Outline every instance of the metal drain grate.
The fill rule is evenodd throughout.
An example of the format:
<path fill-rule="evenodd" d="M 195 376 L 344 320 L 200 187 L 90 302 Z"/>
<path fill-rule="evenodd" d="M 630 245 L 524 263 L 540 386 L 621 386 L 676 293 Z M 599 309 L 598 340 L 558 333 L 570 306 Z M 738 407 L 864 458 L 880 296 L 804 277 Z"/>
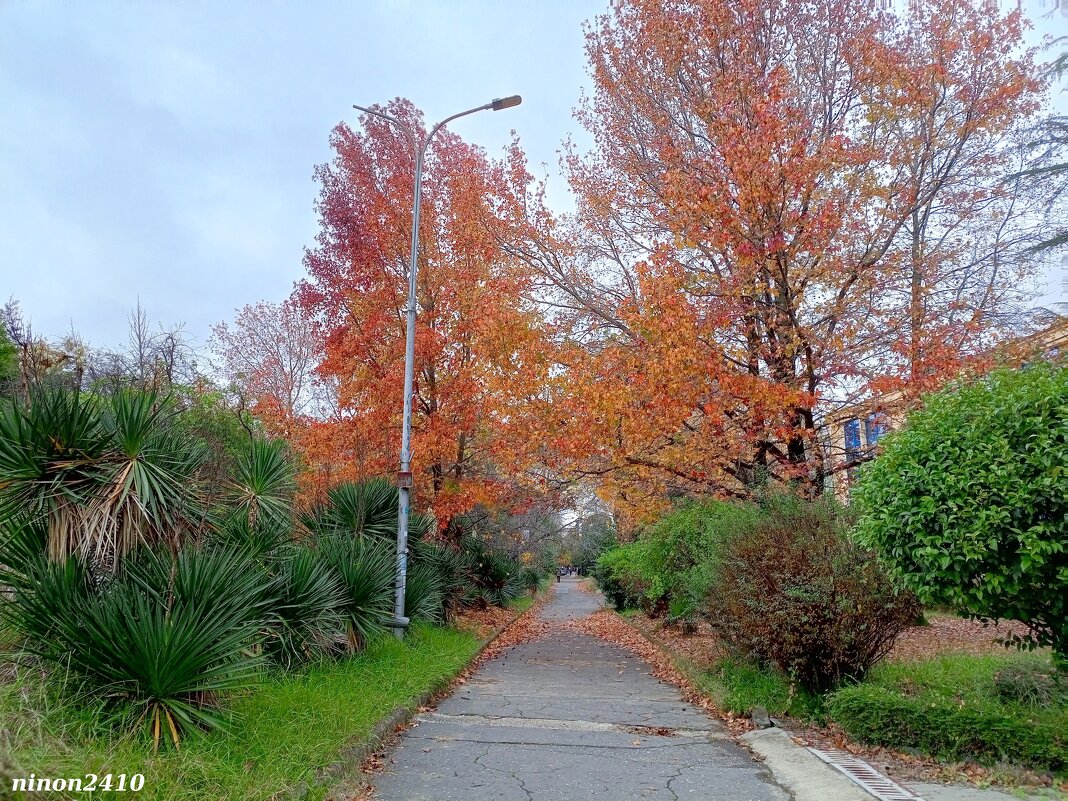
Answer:
<path fill-rule="evenodd" d="M 882 801 L 924 801 L 921 797 L 902 787 L 877 771 L 872 766 L 844 751 L 830 749 L 824 750 L 809 748 L 808 750 L 845 775 L 868 792 Z"/>

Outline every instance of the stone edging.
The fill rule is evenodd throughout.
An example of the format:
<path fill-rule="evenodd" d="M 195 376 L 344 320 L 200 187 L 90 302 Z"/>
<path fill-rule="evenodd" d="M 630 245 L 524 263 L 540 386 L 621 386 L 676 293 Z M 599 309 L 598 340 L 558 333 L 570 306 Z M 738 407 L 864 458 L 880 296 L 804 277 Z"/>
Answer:
<path fill-rule="evenodd" d="M 398 728 L 404 726 L 414 718 L 420 708 L 427 705 L 451 687 L 464 670 L 476 663 L 497 640 L 523 618 L 537 609 L 540 601 L 548 594 L 548 589 L 539 589 L 534 597 L 535 601 L 529 608 L 517 614 L 506 624 L 484 640 L 477 651 L 465 665 L 454 675 L 443 679 L 405 704 L 398 706 L 377 722 L 362 742 L 341 748 L 339 752 L 340 759 L 317 770 L 315 774 L 315 785 L 328 787 L 340 784 L 361 774 L 363 763 L 382 747 Z M 307 796 L 309 785 L 305 780 L 294 787 L 276 793 L 272 798 L 296 801 Z"/>

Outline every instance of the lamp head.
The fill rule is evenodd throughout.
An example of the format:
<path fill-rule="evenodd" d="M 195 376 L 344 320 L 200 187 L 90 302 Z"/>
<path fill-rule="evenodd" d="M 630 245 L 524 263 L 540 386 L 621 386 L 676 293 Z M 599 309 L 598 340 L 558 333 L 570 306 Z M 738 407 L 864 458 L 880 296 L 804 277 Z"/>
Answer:
<path fill-rule="evenodd" d="M 520 95 L 514 95 L 505 98 L 495 99 L 490 104 L 492 110 L 497 111 L 517 106 L 523 101 Z"/>

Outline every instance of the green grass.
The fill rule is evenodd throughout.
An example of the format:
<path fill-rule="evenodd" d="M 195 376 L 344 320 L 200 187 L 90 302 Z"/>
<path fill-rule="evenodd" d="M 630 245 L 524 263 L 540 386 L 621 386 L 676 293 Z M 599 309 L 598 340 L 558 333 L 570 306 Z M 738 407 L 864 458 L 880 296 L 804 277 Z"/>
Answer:
<path fill-rule="evenodd" d="M 822 698 L 793 685 L 786 676 L 770 668 L 762 668 L 740 660 L 728 658 L 720 660 L 711 670 L 699 672 L 695 677 L 700 690 L 710 695 L 720 709 L 738 714 L 749 714 L 755 706 L 763 706 L 771 716 L 788 716 L 803 720 L 821 720 L 823 703 Z"/>
<path fill-rule="evenodd" d="M 8 733 L 0 732 L 0 797 L 11 785 L 2 775 L 5 768 L 10 775 L 81 776 L 87 773 L 143 773 L 146 781 L 139 798 L 180 801 L 199 799 L 263 799 L 305 781 L 313 785 L 315 769 L 338 760 L 340 749 L 365 739 L 377 721 L 423 692 L 443 686 L 474 656 L 480 644 L 474 636 L 457 630 L 414 626 L 404 644 L 387 635 L 372 642 L 367 651 L 351 659 L 312 668 L 302 674 L 269 675 L 256 687 L 233 700 L 234 721 L 228 732 L 192 738 L 178 752 L 162 751 L 155 756 L 144 737 L 119 738 L 92 721 L 91 713 L 69 708 L 41 684 L 40 676 L 25 670 L 14 683 L 0 684 L 0 719 Z"/>
<path fill-rule="evenodd" d="M 900 748 L 913 748 L 947 760 L 973 760 L 989 764 L 1004 762 L 1062 773 L 1065 769 L 1068 717 L 1062 676 L 1059 692 L 1041 702 L 1018 700 L 999 692 L 996 675 L 1012 672 L 1022 675 L 1056 676 L 1050 657 L 1043 653 L 1010 652 L 980 656 L 955 654 L 915 663 L 883 663 L 875 668 L 863 684 L 842 689 L 829 702 L 830 716 L 852 736 L 866 742 Z"/>

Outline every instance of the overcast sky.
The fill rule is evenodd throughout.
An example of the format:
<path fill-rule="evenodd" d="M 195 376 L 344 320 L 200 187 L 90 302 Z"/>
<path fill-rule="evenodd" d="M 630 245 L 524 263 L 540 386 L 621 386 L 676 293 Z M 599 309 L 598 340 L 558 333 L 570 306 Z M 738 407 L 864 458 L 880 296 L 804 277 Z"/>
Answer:
<path fill-rule="evenodd" d="M 0 0 L 0 302 L 14 295 L 39 332 L 54 338 L 74 328 L 95 345 L 118 345 L 126 338 L 126 315 L 139 297 L 154 322 L 185 323 L 195 342 L 203 344 L 212 325 L 248 302 L 283 299 L 302 272 L 302 251 L 316 236 L 314 165 L 329 160 L 328 135 L 335 123 L 357 117 L 352 107 L 408 96 L 433 120 L 497 97 L 521 93 L 525 103 L 516 109 L 472 116 L 455 124 L 454 131 L 497 155 L 516 129 L 536 174 L 550 174 L 550 201 L 559 208 L 566 203 L 566 190 L 557 174 L 557 150 L 568 133 L 585 142 L 570 115 L 586 79 L 581 22 L 606 9 L 608 0 L 392 0 L 118 2 L 28 2 Z M 1068 17 L 1048 10 L 1052 0 L 1029 0 L 1039 31 L 1061 36 L 1068 31 Z"/>

